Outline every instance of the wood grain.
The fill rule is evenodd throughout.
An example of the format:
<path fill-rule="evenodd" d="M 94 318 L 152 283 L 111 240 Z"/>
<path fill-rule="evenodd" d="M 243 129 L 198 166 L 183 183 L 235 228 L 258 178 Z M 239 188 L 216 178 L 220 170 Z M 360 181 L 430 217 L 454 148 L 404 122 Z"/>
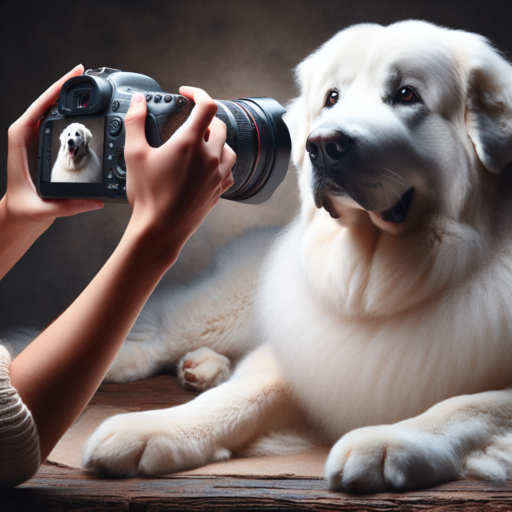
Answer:
<path fill-rule="evenodd" d="M 151 512 L 171 510 L 194 511 L 250 511 L 254 510 L 275 511 L 327 511 L 340 510 L 356 511 L 421 510 L 450 511 L 512 510 L 512 483 L 496 484 L 466 480 L 447 483 L 431 489 L 400 494 L 386 493 L 371 495 L 351 495 L 326 491 L 324 481 L 307 479 L 262 479 L 219 477 L 206 477 L 99 480 L 79 470 L 58 467 L 44 464 L 33 479 L 14 490 L 2 492 L 0 496 L 0 511 L 56 511 L 105 512 L 110 511 Z M 123 406 L 134 410 L 153 409 L 177 405 L 193 398 L 195 393 L 180 389 L 175 376 L 161 375 L 140 382 L 102 385 L 89 405 Z"/>

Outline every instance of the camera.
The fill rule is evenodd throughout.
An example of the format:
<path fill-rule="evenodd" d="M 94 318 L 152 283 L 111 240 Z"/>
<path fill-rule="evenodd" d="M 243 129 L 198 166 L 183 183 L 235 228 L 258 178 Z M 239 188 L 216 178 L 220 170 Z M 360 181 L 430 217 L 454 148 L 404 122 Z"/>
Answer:
<path fill-rule="evenodd" d="M 148 108 L 145 127 L 146 137 L 150 146 L 158 147 L 166 142 L 186 120 L 194 107 L 193 101 L 178 94 L 165 93 L 156 81 L 144 75 L 107 68 L 86 71 L 82 76 L 72 78 L 63 85 L 58 102 L 51 107 L 41 123 L 36 184 L 39 195 L 44 198 L 93 198 L 108 202 L 127 203 L 126 188 L 126 165 L 124 157 L 125 135 L 124 120 L 133 94 L 141 93 L 145 96 Z M 290 135 L 282 117 L 286 110 L 272 98 L 244 98 L 235 100 L 216 100 L 218 110 L 216 116 L 227 125 L 227 143 L 238 156 L 232 171 L 235 184 L 220 197 L 250 204 L 260 204 L 269 199 L 286 176 L 291 150 Z"/>

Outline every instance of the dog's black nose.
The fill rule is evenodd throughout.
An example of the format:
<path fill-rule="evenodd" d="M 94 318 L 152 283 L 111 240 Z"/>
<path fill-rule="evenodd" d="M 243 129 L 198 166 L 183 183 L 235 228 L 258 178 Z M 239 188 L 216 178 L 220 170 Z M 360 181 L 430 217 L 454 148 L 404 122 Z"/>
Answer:
<path fill-rule="evenodd" d="M 68 145 L 69 147 L 73 147 L 74 145 L 74 141 L 73 139 L 69 139 L 68 141 Z"/>
<path fill-rule="evenodd" d="M 338 161 L 345 156 L 352 142 L 350 137 L 340 131 L 328 131 L 320 128 L 312 132 L 309 136 L 306 143 L 306 149 L 309 153 L 311 161 L 318 164 L 327 166 Z"/>

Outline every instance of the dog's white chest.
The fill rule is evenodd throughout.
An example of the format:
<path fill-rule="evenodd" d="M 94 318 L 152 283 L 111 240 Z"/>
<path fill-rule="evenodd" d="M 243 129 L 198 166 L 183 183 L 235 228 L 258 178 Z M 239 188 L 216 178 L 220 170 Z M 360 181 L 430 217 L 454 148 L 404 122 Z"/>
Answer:
<path fill-rule="evenodd" d="M 291 233 L 275 254 L 268 268 L 260 299 L 260 314 L 265 330 L 265 341 L 272 346 L 284 375 L 294 394 L 305 407 L 310 417 L 334 439 L 355 428 L 368 425 L 393 423 L 421 413 L 431 406 L 449 397 L 505 387 L 512 357 L 503 339 L 487 340 L 476 316 L 463 308 L 467 317 L 460 317 L 461 309 L 442 306 L 418 313 L 405 314 L 390 320 L 349 320 L 329 309 L 304 281 L 296 255 L 295 235 Z"/>

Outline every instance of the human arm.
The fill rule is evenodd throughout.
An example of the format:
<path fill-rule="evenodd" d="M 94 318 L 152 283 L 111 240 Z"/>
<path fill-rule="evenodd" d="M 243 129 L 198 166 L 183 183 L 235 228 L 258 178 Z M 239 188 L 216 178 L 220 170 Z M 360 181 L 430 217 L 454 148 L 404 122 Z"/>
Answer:
<path fill-rule="evenodd" d="M 125 120 L 126 132 L 127 196 L 133 208 L 132 218 L 120 243 L 103 268 L 71 306 L 20 354 L 11 365 L 11 382 L 32 413 L 39 433 L 41 460 L 45 459 L 60 438 L 84 408 L 98 387 L 145 302 L 167 269 L 173 264 L 185 242 L 197 228 L 225 190 L 233 184 L 231 171 L 236 155 L 225 145 L 226 127 L 215 118 L 216 104 L 201 90 L 183 87 L 180 92 L 194 100 L 196 106 L 184 126 L 159 149 L 150 148 L 145 138 L 144 123 L 147 107 L 142 95 L 135 95 Z"/>
<path fill-rule="evenodd" d="M 57 200 L 44 200 L 38 196 L 31 174 L 35 171 L 37 160 L 37 149 L 40 120 L 48 109 L 57 99 L 62 86 L 69 78 L 83 74 L 83 66 L 79 65 L 54 84 L 30 106 L 23 116 L 10 127 L 8 137 L 7 190 L 0 202 L 0 280 L 9 271 L 35 241 L 53 222 L 56 217 L 68 216 L 94 209 L 102 208 L 103 202 L 79 199 Z"/>

